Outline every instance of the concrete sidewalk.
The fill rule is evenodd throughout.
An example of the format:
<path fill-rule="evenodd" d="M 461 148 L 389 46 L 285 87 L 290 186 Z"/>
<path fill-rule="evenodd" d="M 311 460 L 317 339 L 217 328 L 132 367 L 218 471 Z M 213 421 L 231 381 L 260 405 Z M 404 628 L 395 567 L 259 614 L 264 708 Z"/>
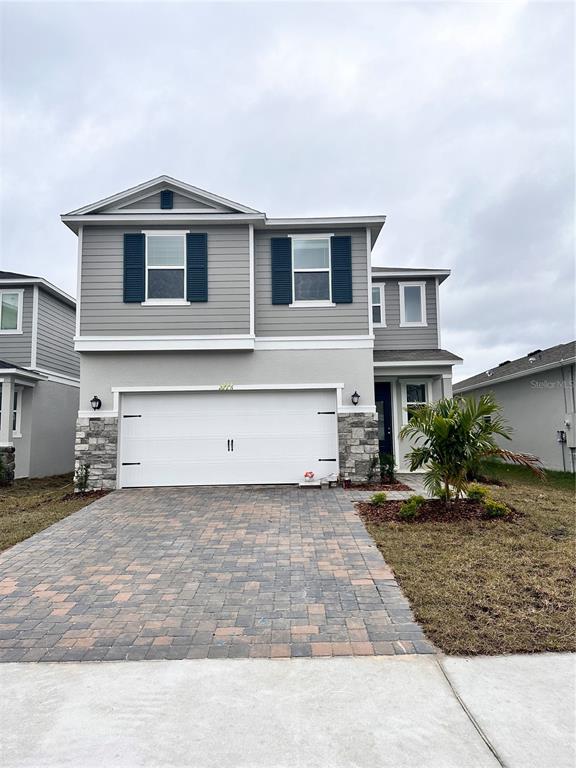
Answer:
<path fill-rule="evenodd" d="M 443 659 L 427 656 L 284 660 L 203 660 L 49 664 L 3 664 L 0 671 L 2 737 L 0 759 L 3 768 L 53 768 L 67 766 L 129 768 L 156 766 L 160 768 L 329 768 L 538 768 L 571 767 L 573 659 L 566 655 L 488 659 Z M 498 756 L 494 755 L 486 740 L 490 741 Z"/>

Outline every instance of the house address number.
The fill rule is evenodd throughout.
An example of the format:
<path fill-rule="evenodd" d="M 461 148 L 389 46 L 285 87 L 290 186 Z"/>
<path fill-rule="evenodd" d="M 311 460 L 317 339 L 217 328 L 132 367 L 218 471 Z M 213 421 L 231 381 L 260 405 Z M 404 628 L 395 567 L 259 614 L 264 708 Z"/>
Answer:
<path fill-rule="evenodd" d="M 234 389 L 234 384 L 232 383 L 223 383 L 219 385 L 219 391 L 229 391 Z"/>

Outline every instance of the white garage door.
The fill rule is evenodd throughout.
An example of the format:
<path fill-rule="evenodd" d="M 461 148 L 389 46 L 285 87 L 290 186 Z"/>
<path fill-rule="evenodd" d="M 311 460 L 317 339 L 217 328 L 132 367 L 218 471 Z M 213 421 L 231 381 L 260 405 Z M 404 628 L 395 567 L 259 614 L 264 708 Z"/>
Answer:
<path fill-rule="evenodd" d="M 336 397 L 333 391 L 312 390 L 308 391 L 236 391 L 179 393 L 124 394 L 121 401 L 120 450 L 120 487 L 231 484 L 301 483 L 305 471 L 312 470 L 318 478 L 338 472 Z"/>

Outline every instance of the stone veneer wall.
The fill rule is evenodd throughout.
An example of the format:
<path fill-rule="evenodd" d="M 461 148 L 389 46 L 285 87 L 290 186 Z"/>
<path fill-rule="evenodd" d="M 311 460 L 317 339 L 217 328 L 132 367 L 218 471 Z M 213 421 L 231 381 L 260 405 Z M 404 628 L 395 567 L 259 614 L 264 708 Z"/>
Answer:
<path fill-rule="evenodd" d="M 359 413 L 338 414 L 340 476 L 349 478 L 355 482 L 366 481 L 371 460 L 374 456 L 378 456 L 379 449 L 378 436 L 378 422 L 376 413 Z"/>
<path fill-rule="evenodd" d="M 0 448 L 0 457 L 1 461 L 0 476 L 0 486 L 13 484 L 15 470 L 15 450 L 14 446 L 4 446 Z"/>
<path fill-rule="evenodd" d="M 115 489 L 117 478 L 117 459 L 118 419 L 114 417 L 104 417 L 102 418 L 78 418 L 76 428 L 76 443 L 75 447 L 76 459 L 75 465 L 77 471 L 80 465 L 89 464 L 88 490 Z"/>

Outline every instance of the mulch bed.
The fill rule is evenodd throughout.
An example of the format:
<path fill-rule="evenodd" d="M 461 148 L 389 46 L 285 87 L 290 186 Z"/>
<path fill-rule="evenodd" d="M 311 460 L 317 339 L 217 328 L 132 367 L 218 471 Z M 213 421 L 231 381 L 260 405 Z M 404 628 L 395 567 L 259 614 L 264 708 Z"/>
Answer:
<path fill-rule="evenodd" d="M 408 486 L 402 483 L 389 483 L 374 482 L 370 483 L 355 483 L 351 484 L 350 488 L 344 489 L 347 490 L 383 491 L 411 491 L 412 489 Z"/>
<path fill-rule="evenodd" d="M 429 522 L 453 522 L 463 520 L 473 520 L 510 521 L 525 515 L 511 507 L 509 512 L 505 517 L 497 518 L 489 517 L 481 503 L 467 499 L 461 499 L 451 502 L 447 510 L 444 502 L 437 499 L 429 499 L 423 503 L 415 517 L 409 520 L 402 520 L 398 514 L 403 501 L 388 501 L 378 505 L 371 504 L 367 502 L 360 502 L 355 505 L 365 523 L 376 524 L 392 522 L 400 522 L 410 524 L 415 524 Z"/>

